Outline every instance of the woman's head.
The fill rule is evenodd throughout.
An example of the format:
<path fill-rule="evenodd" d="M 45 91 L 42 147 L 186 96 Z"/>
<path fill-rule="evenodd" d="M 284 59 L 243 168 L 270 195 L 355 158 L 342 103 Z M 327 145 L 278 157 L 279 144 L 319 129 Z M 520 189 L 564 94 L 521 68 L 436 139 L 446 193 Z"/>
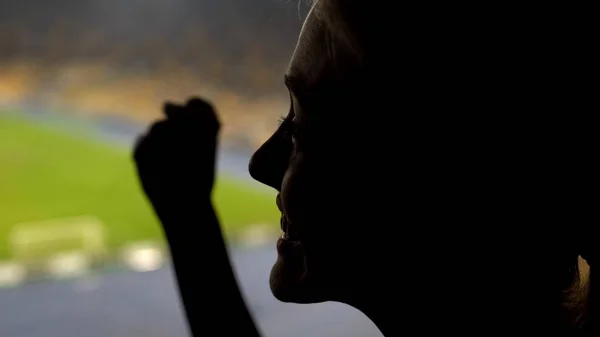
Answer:
<path fill-rule="evenodd" d="M 363 241 L 364 246 L 359 248 L 358 236 L 368 237 L 371 230 L 365 221 L 370 220 L 374 195 L 362 195 L 358 191 L 364 188 L 364 177 L 370 173 L 366 170 L 365 155 L 371 151 L 368 136 L 354 133 L 358 125 L 364 122 L 361 118 L 371 113 L 366 108 L 369 101 L 360 78 L 364 64 L 356 52 L 360 45 L 349 41 L 340 30 L 332 25 L 330 8 L 320 7 L 324 0 L 314 5 L 305 22 L 285 78 L 290 94 L 290 111 L 274 134 L 254 155 L 250 165 L 250 172 L 254 178 L 278 190 L 277 203 L 282 212 L 282 223 L 289 239 L 280 244 L 280 254 L 271 276 L 271 287 L 275 296 L 284 301 L 309 302 L 341 299 L 346 296 L 344 288 L 352 286 L 348 280 L 358 280 L 364 272 L 365 263 L 374 263 L 365 256 L 364 262 L 358 259 L 358 251 L 366 255 L 371 249 L 369 241 Z"/>
<path fill-rule="evenodd" d="M 508 87 L 499 79 L 516 76 L 501 65 L 502 55 L 482 53 L 487 31 L 469 30 L 466 35 L 462 25 L 450 26 L 455 20 L 439 12 L 430 17 L 427 10 L 403 16 L 396 30 L 388 30 L 391 16 L 378 4 L 367 1 L 355 1 L 321 0 L 315 3 L 305 22 L 285 77 L 290 94 L 290 111 L 276 132 L 252 157 L 249 173 L 257 180 L 278 190 L 277 204 L 282 212 L 282 226 L 287 239 L 279 241 L 279 254 L 270 278 L 272 292 L 281 301 L 302 302 L 339 301 L 354 304 L 367 297 L 382 298 L 386 292 L 402 293 L 406 302 L 425 306 L 434 299 L 438 310 L 446 305 L 479 307 L 516 299 L 539 306 L 546 299 L 551 302 L 572 282 L 577 253 L 570 249 L 559 252 L 552 240 L 541 240 L 533 220 L 537 214 L 556 222 L 557 203 L 565 207 L 558 185 L 548 185 L 548 180 L 558 169 L 552 156 L 538 151 L 532 156 L 536 144 L 523 129 L 528 122 L 525 110 L 516 124 L 508 116 L 498 114 L 520 97 L 511 93 L 520 83 Z M 555 263 L 547 251 L 566 258 L 567 263 Z M 490 292 L 483 280 L 501 284 Z M 410 294 L 412 288 L 426 289 L 425 293 Z M 535 259 L 540 267 L 532 269 L 528 259 Z M 380 10 L 381 26 L 373 19 Z M 475 311 L 470 314 L 485 315 L 487 311 Z"/>

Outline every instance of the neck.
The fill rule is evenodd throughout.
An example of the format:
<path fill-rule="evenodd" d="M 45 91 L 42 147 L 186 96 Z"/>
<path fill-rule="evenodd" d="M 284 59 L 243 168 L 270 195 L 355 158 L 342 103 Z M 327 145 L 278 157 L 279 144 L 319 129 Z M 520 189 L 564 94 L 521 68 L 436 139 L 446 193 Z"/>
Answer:
<path fill-rule="evenodd" d="M 398 317 L 397 315 L 398 311 L 396 310 L 399 304 L 394 295 L 395 294 L 377 294 L 369 293 L 354 299 L 349 304 L 359 310 L 364 314 L 374 323 L 385 337 L 399 335 Z"/>

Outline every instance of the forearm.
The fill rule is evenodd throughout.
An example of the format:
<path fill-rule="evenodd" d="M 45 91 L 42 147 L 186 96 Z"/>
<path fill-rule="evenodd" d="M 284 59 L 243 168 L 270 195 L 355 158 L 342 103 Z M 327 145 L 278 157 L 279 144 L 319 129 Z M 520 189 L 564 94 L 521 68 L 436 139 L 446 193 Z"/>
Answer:
<path fill-rule="evenodd" d="M 218 331 L 219 335 L 230 336 L 259 336 L 250 314 L 245 304 L 236 280 L 219 226 L 218 220 L 210 200 L 192 202 L 182 201 L 177 203 L 173 202 L 163 203 L 155 209 L 164 227 L 167 240 L 169 244 L 176 276 L 183 303 L 193 336 L 201 336 L 209 332 Z M 194 226 L 202 226 L 204 235 L 208 234 L 209 240 L 194 235 Z M 206 230 L 214 230 L 214 233 L 207 233 Z M 219 236 L 221 240 L 215 240 Z"/>

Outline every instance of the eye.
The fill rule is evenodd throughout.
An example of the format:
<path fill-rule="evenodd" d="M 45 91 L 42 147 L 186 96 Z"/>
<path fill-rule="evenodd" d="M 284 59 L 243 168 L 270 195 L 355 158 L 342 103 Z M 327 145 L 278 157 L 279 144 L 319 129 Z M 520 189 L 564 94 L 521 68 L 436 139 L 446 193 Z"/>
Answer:
<path fill-rule="evenodd" d="M 279 122 L 280 127 L 282 130 L 285 137 L 293 142 L 295 142 L 298 134 L 298 127 L 296 117 L 289 119 L 291 118 L 280 117 Z"/>

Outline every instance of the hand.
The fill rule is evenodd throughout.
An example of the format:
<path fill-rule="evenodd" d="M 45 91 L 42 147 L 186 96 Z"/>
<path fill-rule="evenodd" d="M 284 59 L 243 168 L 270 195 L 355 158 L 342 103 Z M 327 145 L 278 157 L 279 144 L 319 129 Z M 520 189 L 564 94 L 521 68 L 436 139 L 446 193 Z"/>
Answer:
<path fill-rule="evenodd" d="M 220 126 L 215 110 L 210 103 L 198 98 L 192 98 L 183 106 L 166 102 L 163 109 L 166 119 L 154 123 L 146 134 L 140 137 L 134 151 L 134 157 L 141 183 L 145 192 L 155 208 L 159 208 L 165 204 L 198 200 L 209 201 L 214 181 L 217 138 Z"/>
<path fill-rule="evenodd" d="M 220 125 L 213 107 L 202 99 L 195 98 L 188 101 L 184 106 L 167 103 L 164 107 L 166 118 L 153 124 L 147 133 L 140 138 L 134 150 L 134 157 L 142 186 L 162 223 L 169 246 L 182 300 L 193 336 L 199 336 L 207 331 L 220 330 L 224 335 L 247 336 L 260 336 L 242 297 L 233 272 L 217 218 L 210 200 L 214 179 L 217 138 Z M 220 289 L 221 296 L 211 296 L 207 299 L 198 288 L 198 284 L 203 284 L 203 289 Z M 199 272 L 197 266 L 199 258 L 207 257 L 203 264 L 203 273 Z M 198 246 L 198 238 L 202 238 L 202 244 Z"/>

